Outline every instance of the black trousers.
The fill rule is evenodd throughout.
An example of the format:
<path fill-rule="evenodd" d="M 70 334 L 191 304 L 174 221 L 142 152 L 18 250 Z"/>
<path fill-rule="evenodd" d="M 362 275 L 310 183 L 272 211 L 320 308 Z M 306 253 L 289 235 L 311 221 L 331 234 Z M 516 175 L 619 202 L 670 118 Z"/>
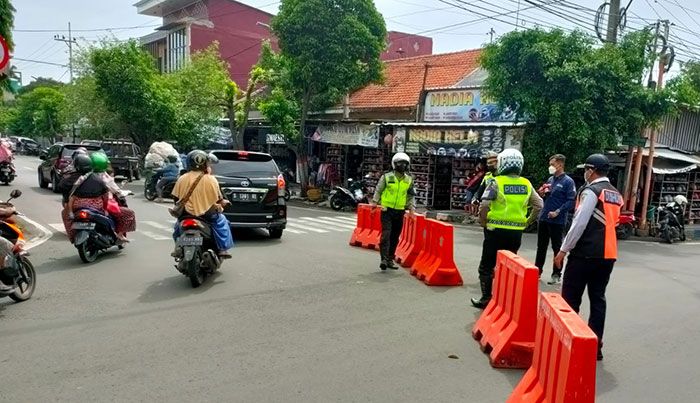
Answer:
<path fill-rule="evenodd" d="M 535 264 L 539 269 L 539 273 L 542 274 L 547 255 L 547 250 L 551 240 L 551 246 L 555 256 L 560 250 L 563 240 L 564 225 L 549 223 L 541 220 L 538 224 L 538 234 L 537 251 Z M 553 264 L 553 274 L 557 273 L 561 275 L 561 269 L 556 268 Z"/>
<path fill-rule="evenodd" d="M 518 230 L 498 229 L 491 230 L 485 229 L 481 260 L 479 266 L 479 278 L 483 281 L 490 281 L 493 279 L 498 250 L 506 250 L 517 253 L 521 245 L 523 231 Z"/>
<path fill-rule="evenodd" d="M 404 210 L 388 209 L 382 211 L 381 216 L 382 230 L 380 244 L 380 254 L 382 262 L 394 259 L 400 236 L 402 231 L 405 212 Z"/>
<path fill-rule="evenodd" d="M 564 274 L 562 288 L 562 296 L 575 312 L 579 311 L 584 291 L 587 286 L 590 303 L 590 314 L 588 325 L 598 337 L 599 343 L 602 343 L 606 313 L 606 301 L 605 292 L 616 260 L 605 259 L 585 258 L 569 256 Z"/>

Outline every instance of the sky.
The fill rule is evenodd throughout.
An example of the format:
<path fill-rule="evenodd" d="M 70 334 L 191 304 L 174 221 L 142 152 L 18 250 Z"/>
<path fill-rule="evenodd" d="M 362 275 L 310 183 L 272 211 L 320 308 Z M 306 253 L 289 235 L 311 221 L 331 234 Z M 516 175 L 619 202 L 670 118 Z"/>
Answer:
<path fill-rule="evenodd" d="M 495 38 L 512 30 L 540 26 L 544 28 L 559 27 L 568 31 L 579 29 L 594 36 L 594 16 L 603 0 L 374 0 L 378 10 L 385 18 L 388 30 L 422 34 L 433 38 L 434 53 L 439 53 L 478 48 L 489 42 L 492 28 Z M 160 24 L 160 19 L 136 14 L 135 0 L 13 0 L 16 9 L 14 37 L 15 46 L 13 62 L 21 73 L 25 85 L 35 77 L 48 77 L 67 82 L 69 78 L 68 67 L 68 45 L 54 40 L 54 35 L 67 35 L 69 21 L 78 47 L 84 47 L 103 39 L 120 39 L 137 38 L 152 32 Z M 667 19 L 672 23 L 669 43 L 674 46 L 677 56 L 669 77 L 677 74 L 681 62 L 700 58 L 700 0 L 631 0 L 627 20 L 627 31 L 640 29 L 659 19 Z M 243 0 L 242 2 L 275 14 L 281 2 L 269 0 Z M 624 7 L 630 0 L 621 0 Z"/>

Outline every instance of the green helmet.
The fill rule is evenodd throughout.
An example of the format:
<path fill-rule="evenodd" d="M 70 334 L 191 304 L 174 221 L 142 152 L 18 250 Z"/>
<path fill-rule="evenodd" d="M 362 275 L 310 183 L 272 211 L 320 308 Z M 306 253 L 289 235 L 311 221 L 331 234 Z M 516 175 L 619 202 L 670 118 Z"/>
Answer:
<path fill-rule="evenodd" d="M 91 160 L 93 171 L 98 173 L 105 172 L 108 168 L 110 163 L 108 157 L 104 153 L 100 152 L 96 152 L 91 155 Z"/>

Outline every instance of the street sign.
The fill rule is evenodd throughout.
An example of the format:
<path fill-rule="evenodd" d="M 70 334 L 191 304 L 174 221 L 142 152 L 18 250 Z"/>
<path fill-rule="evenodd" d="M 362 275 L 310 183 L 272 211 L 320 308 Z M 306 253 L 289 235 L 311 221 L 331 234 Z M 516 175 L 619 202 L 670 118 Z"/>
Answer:
<path fill-rule="evenodd" d="M 0 71 L 4 69 L 8 63 L 9 61 L 10 55 L 9 48 L 6 41 L 5 40 L 1 35 L 0 37 Z"/>

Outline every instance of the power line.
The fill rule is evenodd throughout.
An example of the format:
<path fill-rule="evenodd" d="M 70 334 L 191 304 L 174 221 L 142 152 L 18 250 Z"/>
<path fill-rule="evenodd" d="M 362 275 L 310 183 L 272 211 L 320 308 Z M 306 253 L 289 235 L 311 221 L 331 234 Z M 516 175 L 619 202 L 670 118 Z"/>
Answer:
<path fill-rule="evenodd" d="M 33 63 L 37 64 L 41 64 L 57 66 L 62 67 L 68 67 L 67 65 L 63 64 L 56 63 L 29 59 L 19 58 L 13 57 L 12 60 L 16 60 L 17 61 Z"/>
<path fill-rule="evenodd" d="M 156 24 L 154 25 L 143 25 L 127 27 L 109 27 L 105 28 L 85 29 L 75 29 L 71 32 L 98 32 L 102 31 L 123 30 L 130 30 L 142 28 L 157 27 L 162 24 Z M 57 30 L 49 29 L 14 29 L 13 32 L 32 33 L 60 32 L 68 32 L 68 30 L 62 29 L 55 29 Z"/>

